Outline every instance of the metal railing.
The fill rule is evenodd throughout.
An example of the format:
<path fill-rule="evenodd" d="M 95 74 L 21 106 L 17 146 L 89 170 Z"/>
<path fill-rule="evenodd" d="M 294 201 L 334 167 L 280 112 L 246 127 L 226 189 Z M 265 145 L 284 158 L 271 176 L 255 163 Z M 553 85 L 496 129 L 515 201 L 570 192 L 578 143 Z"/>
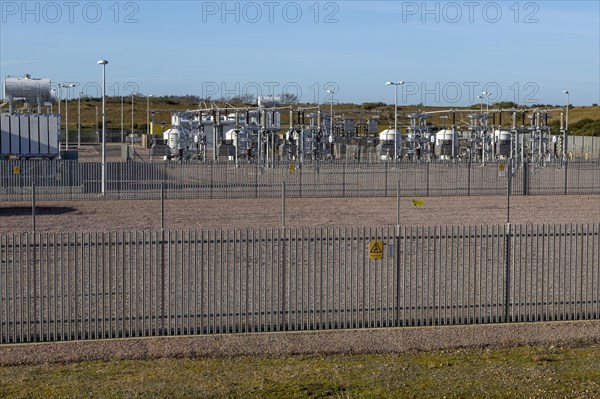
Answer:
<path fill-rule="evenodd" d="M 234 198 L 279 198 L 281 183 L 286 181 L 288 197 L 375 197 L 396 196 L 399 183 L 401 196 L 457 196 L 502 195 L 506 193 L 510 174 L 512 195 L 559 194 L 600 194 L 600 161 L 569 161 L 565 163 L 521 164 L 510 167 L 508 162 L 478 164 L 466 162 L 448 163 L 439 162 L 419 163 L 351 163 L 336 161 L 296 164 L 280 163 L 270 168 L 259 164 L 209 163 L 145 162 L 108 162 L 106 168 L 107 183 L 105 195 L 101 195 L 101 164 L 96 162 L 26 160 L 0 161 L 0 201 L 29 201 L 35 184 L 39 200 L 116 199 L 159 199 L 163 183 L 167 199 Z"/>
<path fill-rule="evenodd" d="M 48 341 L 148 336 L 307 330 L 582 319 L 597 319 L 600 315 L 600 224 L 578 225 L 521 225 L 414 227 L 225 230 L 86 233 L 0 234 L 0 343 Z"/>

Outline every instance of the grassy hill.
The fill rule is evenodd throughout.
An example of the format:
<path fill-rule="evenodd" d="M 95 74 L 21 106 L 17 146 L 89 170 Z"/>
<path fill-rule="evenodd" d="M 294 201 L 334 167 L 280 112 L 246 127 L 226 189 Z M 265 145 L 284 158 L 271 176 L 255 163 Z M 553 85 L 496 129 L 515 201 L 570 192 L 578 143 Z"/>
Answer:
<path fill-rule="evenodd" d="M 163 130 L 162 123 L 167 129 L 170 123 L 170 116 L 172 112 L 193 109 L 198 109 L 198 103 L 185 101 L 186 97 L 164 96 L 166 97 L 135 97 L 133 103 L 133 126 L 135 130 L 146 131 L 148 116 L 147 110 L 154 111 L 154 118 L 157 134 Z M 394 106 L 383 103 L 374 103 L 352 104 L 344 104 L 334 104 L 334 113 L 345 118 L 352 118 L 356 121 L 375 117 L 379 117 L 379 131 L 394 125 Z M 577 106 L 569 108 L 569 122 L 571 134 L 576 135 L 591 135 L 600 136 L 600 105 L 590 106 Z M 107 97 L 107 129 L 121 130 L 121 124 L 126 134 L 130 132 L 132 125 L 132 106 L 131 97 L 124 97 L 121 103 L 121 97 Z M 92 98 L 81 99 L 81 121 L 83 130 L 93 130 L 96 123 L 96 108 L 99 122 L 101 119 L 101 100 Z M 449 110 L 453 107 L 409 105 L 398 107 L 399 116 L 398 123 L 402 125 L 408 122 L 406 115 L 416 111 L 427 112 Z M 78 106 L 77 100 L 71 100 L 68 105 L 69 113 L 69 131 L 76 131 Z M 549 120 L 549 125 L 558 130 L 560 122 L 560 111 L 553 111 Z M 444 126 L 444 120 L 440 118 L 443 113 L 438 113 L 429 118 L 429 123 L 438 126 Z M 456 125 L 466 126 L 467 121 L 466 113 L 456 113 Z M 502 116 L 502 126 L 510 126 L 512 116 L 506 111 Z M 286 109 L 281 116 L 282 126 L 287 127 L 289 123 L 289 113 Z M 317 104 L 295 104 L 292 108 L 315 108 Z M 458 109 L 468 109 L 475 113 L 480 112 L 480 105 L 476 104 L 470 107 Z M 64 100 L 61 105 L 62 123 L 65 122 Z M 322 103 L 321 108 L 324 112 L 329 112 L 330 106 Z M 447 126 L 452 125 L 452 116 L 450 114 L 445 121 Z M 235 107 L 253 107 L 253 105 L 234 103 Z M 540 109 L 557 109 L 561 106 L 545 106 Z M 495 105 L 491 103 L 490 107 L 504 107 L 511 104 L 500 104 Z M 54 104 L 52 111 L 58 113 L 58 105 Z M 229 106 L 222 102 L 216 104 L 221 107 Z M 518 107 L 532 110 L 536 107 Z"/>

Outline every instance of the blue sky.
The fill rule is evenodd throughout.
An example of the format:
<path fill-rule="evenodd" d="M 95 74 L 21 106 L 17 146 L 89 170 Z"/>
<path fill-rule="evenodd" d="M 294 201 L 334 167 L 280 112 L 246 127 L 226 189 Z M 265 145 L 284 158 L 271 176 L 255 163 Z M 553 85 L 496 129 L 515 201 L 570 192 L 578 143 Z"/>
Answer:
<path fill-rule="evenodd" d="M 523 104 L 564 104 L 563 90 L 569 90 L 571 103 L 583 106 L 600 102 L 600 1 L 582 1 L 263 1 L 2 1 L 0 33 L 0 76 L 19 76 L 26 73 L 55 82 L 79 83 L 71 96 L 82 90 L 96 96 L 102 74 L 96 60 L 107 58 L 107 90 L 110 95 L 128 95 L 135 91 L 151 95 L 188 94 L 216 98 L 242 94 L 276 95 L 284 91 L 298 94 L 303 102 L 330 102 L 327 89 L 335 90 L 334 102 L 394 102 L 393 88 L 384 85 L 390 80 L 407 82 L 399 90 L 399 104 L 424 104 L 436 106 L 462 106 L 480 102 L 477 96 L 483 91 L 490 92 L 489 101 L 513 101 Z"/>

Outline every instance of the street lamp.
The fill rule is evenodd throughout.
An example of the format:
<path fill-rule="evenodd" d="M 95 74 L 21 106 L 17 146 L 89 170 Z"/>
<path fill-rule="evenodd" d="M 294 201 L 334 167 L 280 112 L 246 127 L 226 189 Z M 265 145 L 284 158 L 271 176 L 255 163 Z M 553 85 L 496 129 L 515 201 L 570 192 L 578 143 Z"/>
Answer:
<path fill-rule="evenodd" d="M 134 96 L 141 95 L 143 96 L 143 94 L 138 92 L 133 92 L 132 94 L 131 119 L 131 144 L 133 147 L 134 143 Z M 147 107 L 149 106 L 147 102 Z"/>
<path fill-rule="evenodd" d="M 78 148 L 80 148 L 81 140 L 81 103 L 80 101 L 83 94 L 83 92 L 79 92 L 78 99 Z"/>
<path fill-rule="evenodd" d="M 61 86 L 62 86 L 60 82 L 57 82 L 58 86 L 57 95 L 58 93 L 58 114 L 61 114 L 61 99 L 62 101 L 61 94 Z"/>
<path fill-rule="evenodd" d="M 569 96 L 569 91 L 565 90 L 562 92 L 567 95 L 566 111 L 566 115 L 565 128 L 563 134 L 563 160 L 567 159 L 566 158 L 566 153 L 568 148 L 567 143 L 568 134 L 569 108 L 570 103 Z"/>
<path fill-rule="evenodd" d="M 121 143 L 123 143 L 124 135 L 124 98 L 125 97 L 121 96 Z"/>
<path fill-rule="evenodd" d="M 102 150 L 101 173 L 101 192 L 104 196 L 106 189 L 106 140 L 105 136 L 106 114 L 105 105 L 106 101 L 105 97 L 106 85 L 106 75 L 105 77 L 106 64 L 108 64 L 107 60 L 102 59 L 97 61 L 97 65 L 102 65 L 103 74 L 102 72 Z"/>
<path fill-rule="evenodd" d="M 96 142 L 100 143 L 99 135 L 98 130 L 98 106 L 94 106 L 95 110 L 95 117 L 96 115 L 95 122 L 96 120 L 95 126 L 96 138 L 97 138 Z"/>
<path fill-rule="evenodd" d="M 69 145 L 69 141 L 68 120 L 68 104 L 69 88 L 72 88 L 78 86 L 75 84 L 62 84 L 59 86 L 67 89 L 65 97 L 65 135 L 66 139 L 65 144 L 65 149 L 68 150 Z"/>
<path fill-rule="evenodd" d="M 388 81 L 385 85 L 393 85 L 395 90 L 395 103 L 394 124 L 394 160 L 398 159 L 397 158 L 397 150 L 398 146 L 397 139 L 398 134 L 397 125 L 397 89 L 397 87 L 405 83 L 403 81 L 395 82 Z"/>
<path fill-rule="evenodd" d="M 483 91 L 481 94 L 486 97 L 486 127 L 488 123 L 489 105 L 489 96 L 492 94 L 488 92 Z"/>
<path fill-rule="evenodd" d="M 330 135 L 333 135 L 333 103 L 335 91 L 330 89 L 327 89 L 326 91 L 331 94 L 330 109 Z"/>
<path fill-rule="evenodd" d="M 149 105 L 149 98 L 153 96 L 152 95 L 148 95 L 146 96 L 147 98 L 147 135 L 149 135 L 150 116 Z"/>
<path fill-rule="evenodd" d="M 480 103 L 480 113 L 483 114 L 483 97 L 482 95 L 478 95 L 477 98 L 481 100 Z"/>
<path fill-rule="evenodd" d="M 134 96 L 138 93 L 134 92 L 130 95 L 132 96 L 131 103 L 131 128 L 132 146 L 133 144 L 134 124 Z"/>

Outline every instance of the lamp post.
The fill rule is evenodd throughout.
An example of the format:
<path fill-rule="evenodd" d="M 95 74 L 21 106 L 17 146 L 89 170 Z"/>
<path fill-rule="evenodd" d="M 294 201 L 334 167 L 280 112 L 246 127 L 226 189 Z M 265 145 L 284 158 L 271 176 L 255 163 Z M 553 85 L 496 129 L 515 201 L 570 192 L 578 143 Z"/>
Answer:
<path fill-rule="evenodd" d="M 106 114 L 105 105 L 106 77 L 105 72 L 106 68 L 107 60 L 102 59 L 98 61 L 97 60 L 97 64 L 102 65 L 102 71 L 103 69 L 102 78 L 102 150 L 101 173 L 101 192 L 104 196 L 106 189 L 106 140 L 105 136 Z"/>
<path fill-rule="evenodd" d="M 477 98 L 481 100 L 480 103 L 480 114 L 483 114 L 483 97 L 482 95 L 478 95 Z"/>
<path fill-rule="evenodd" d="M 333 103 L 335 91 L 330 89 L 327 89 L 326 91 L 331 94 L 330 109 L 330 135 L 333 135 Z"/>
<path fill-rule="evenodd" d="M 566 109 L 566 115 L 565 128 L 563 134 L 563 160 L 566 160 L 566 155 L 568 147 L 567 143 L 568 135 L 569 108 L 570 104 L 569 95 L 569 91 L 564 89 L 563 93 L 566 94 L 567 98 Z"/>
<path fill-rule="evenodd" d="M 60 82 L 58 82 L 58 114 L 61 114 L 61 99 L 62 101 L 61 94 L 61 86 L 62 86 Z"/>
<path fill-rule="evenodd" d="M 385 85 L 393 85 L 395 90 L 395 100 L 394 125 L 394 160 L 398 159 L 397 158 L 397 151 L 398 147 L 397 138 L 398 134 L 397 125 L 397 88 L 404 83 L 403 81 L 395 82 L 390 81 L 385 83 L 387 84 Z"/>
<path fill-rule="evenodd" d="M 68 120 L 68 104 L 69 88 L 72 88 L 76 86 L 76 84 L 61 84 L 61 87 L 66 88 L 65 103 L 65 149 L 68 150 L 69 148 L 69 139 Z"/>
<path fill-rule="evenodd" d="M 485 121 L 486 127 L 488 124 L 489 104 L 489 97 L 491 93 L 483 91 L 481 94 L 486 97 L 486 114 Z"/>
<path fill-rule="evenodd" d="M 121 143 L 123 143 L 124 135 L 124 98 L 125 97 L 121 96 Z"/>
<path fill-rule="evenodd" d="M 131 103 L 131 128 L 132 146 L 133 144 L 134 124 L 134 96 L 138 93 L 134 92 L 133 92 L 131 96 L 132 96 Z"/>
<path fill-rule="evenodd" d="M 150 116 L 149 105 L 149 98 L 153 96 L 152 95 L 148 95 L 146 96 L 147 98 L 147 135 L 149 135 Z"/>
<path fill-rule="evenodd" d="M 99 138 L 98 129 L 98 106 L 95 106 L 95 115 L 96 117 L 95 130 L 98 144 L 100 142 Z"/>
<path fill-rule="evenodd" d="M 81 140 L 81 102 L 80 102 L 83 92 L 79 92 L 78 99 L 78 148 L 80 148 Z"/>

